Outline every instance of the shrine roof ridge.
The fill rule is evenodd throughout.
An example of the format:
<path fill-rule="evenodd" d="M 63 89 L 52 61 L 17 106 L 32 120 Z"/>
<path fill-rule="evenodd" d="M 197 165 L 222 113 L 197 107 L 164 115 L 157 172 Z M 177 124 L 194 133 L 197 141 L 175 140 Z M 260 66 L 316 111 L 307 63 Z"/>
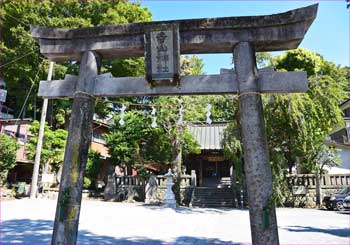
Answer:
<path fill-rule="evenodd" d="M 145 30 L 150 30 L 152 27 L 178 25 L 180 36 L 180 54 L 220 53 L 228 53 L 232 52 L 232 47 L 237 43 L 243 41 L 248 41 L 254 43 L 256 51 L 260 52 L 265 51 L 274 51 L 292 49 L 298 47 L 304 36 L 317 14 L 318 4 L 314 4 L 309 6 L 292 10 L 282 13 L 267 15 L 212 18 L 175 20 L 134 23 L 115 25 L 75 28 L 71 29 L 31 26 L 31 34 L 33 38 L 38 39 L 41 53 L 48 58 L 55 61 L 74 60 L 79 60 L 81 53 L 87 50 L 93 50 L 97 52 L 104 58 L 121 58 L 140 57 L 144 55 L 144 38 Z"/>

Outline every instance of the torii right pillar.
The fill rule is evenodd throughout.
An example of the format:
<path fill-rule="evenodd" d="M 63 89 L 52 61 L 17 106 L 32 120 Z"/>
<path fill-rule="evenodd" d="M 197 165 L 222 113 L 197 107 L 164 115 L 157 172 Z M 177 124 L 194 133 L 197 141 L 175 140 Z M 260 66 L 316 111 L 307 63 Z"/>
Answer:
<path fill-rule="evenodd" d="M 252 44 L 248 42 L 240 42 L 234 48 L 233 53 L 235 70 L 238 82 L 240 119 L 242 140 L 244 155 L 246 181 L 247 185 L 252 244 L 279 244 L 276 210 L 273 201 L 273 194 L 272 175 L 269 160 L 266 133 L 263 112 L 261 96 L 258 92 L 259 90 L 259 82 L 254 48 Z"/>

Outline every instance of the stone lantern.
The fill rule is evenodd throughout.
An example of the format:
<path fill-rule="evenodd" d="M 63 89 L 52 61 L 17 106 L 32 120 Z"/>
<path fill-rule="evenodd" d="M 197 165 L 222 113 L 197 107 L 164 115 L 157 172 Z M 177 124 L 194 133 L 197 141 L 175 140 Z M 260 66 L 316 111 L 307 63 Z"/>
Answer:
<path fill-rule="evenodd" d="M 172 186 L 174 185 L 173 179 L 174 175 L 171 170 L 170 168 L 165 176 L 166 178 L 165 186 L 166 184 L 166 189 L 163 201 L 163 207 L 176 208 L 176 203 L 175 196 L 172 190 Z"/>

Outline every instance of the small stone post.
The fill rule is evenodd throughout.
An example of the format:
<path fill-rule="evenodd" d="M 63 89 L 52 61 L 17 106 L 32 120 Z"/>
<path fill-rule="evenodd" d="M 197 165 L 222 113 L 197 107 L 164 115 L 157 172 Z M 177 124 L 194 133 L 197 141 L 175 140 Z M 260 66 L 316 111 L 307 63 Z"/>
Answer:
<path fill-rule="evenodd" d="M 193 187 L 193 188 L 197 186 L 197 181 L 196 174 L 195 170 L 191 170 L 191 187 Z"/>
<path fill-rule="evenodd" d="M 174 175 L 171 171 L 171 169 L 169 169 L 167 174 L 165 175 L 166 179 L 166 189 L 164 197 L 163 204 L 162 206 L 165 207 L 176 208 L 176 203 L 175 196 L 172 190 L 172 188 L 174 184 L 173 180 L 174 176 Z"/>
<path fill-rule="evenodd" d="M 316 207 L 319 208 L 321 207 L 322 201 L 322 181 L 323 175 L 321 171 L 319 169 L 315 175 L 316 193 Z"/>
<path fill-rule="evenodd" d="M 157 199 L 156 197 L 158 186 L 156 177 L 153 173 L 149 178 L 145 188 L 145 204 L 152 204 L 157 203 Z"/>
<path fill-rule="evenodd" d="M 269 160 L 265 127 L 261 97 L 257 92 L 259 91 L 259 84 L 256 63 L 255 52 L 252 44 L 247 42 L 240 42 L 234 48 L 234 60 L 235 70 L 238 82 L 239 92 L 239 103 L 241 131 L 244 154 L 244 163 L 248 195 L 249 211 L 252 240 L 252 244 L 279 244 L 278 231 L 277 227 L 276 212 L 273 201 L 273 196 L 272 175 Z"/>
<path fill-rule="evenodd" d="M 106 201 L 113 200 L 115 198 L 116 192 L 116 185 L 115 176 L 113 175 L 108 175 L 107 178 L 107 183 L 104 190 L 104 200 Z"/>
<path fill-rule="evenodd" d="M 233 166 L 233 163 L 231 163 L 230 171 L 230 175 L 231 187 L 233 195 L 233 203 L 234 207 L 238 207 L 237 200 L 237 186 L 236 171 Z"/>
<path fill-rule="evenodd" d="M 95 79 L 98 74 L 99 67 L 98 62 L 98 58 L 94 52 L 87 51 L 82 54 L 78 80 L 74 94 L 73 105 L 68 133 L 64 159 L 62 175 L 56 211 L 52 240 L 52 244 L 76 244 L 82 195 L 83 179 L 89 149 L 91 141 L 92 129 L 92 124 L 94 109 L 95 98 L 92 96 L 94 88 Z"/>

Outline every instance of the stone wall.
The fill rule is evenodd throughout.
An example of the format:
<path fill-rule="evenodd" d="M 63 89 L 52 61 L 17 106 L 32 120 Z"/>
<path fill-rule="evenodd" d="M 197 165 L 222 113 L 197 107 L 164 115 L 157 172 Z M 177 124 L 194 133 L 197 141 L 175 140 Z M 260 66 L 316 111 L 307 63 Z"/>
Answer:
<path fill-rule="evenodd" d="M 191 200 L 191 199 L 193 188 L 189 186 L 187 187 L 182 187 L 180 188 L 180 192 L 181 204 L 188 206 Z M 160 204 L 164 199 L 164 196 L 166 188 L 165 186 L 160 186 L 159 188 L 158 186 L 156 197 Z"/>
<path fill-rule="evenodd" d="M 291 193 L 289 197 L 287 198 L 286 202 L 286 206 L 292 207 L 296 207 L 315 208 L 316 206 L 316 188 L 314 187 L 310 187 L 306 189 L 306 194 L 295 194 Z M 339 186 L 337 187 L 322 187 L 321 190 L 321 201 L 325 196 L 329 196 L 335 193 L 343 188 L 343 187 Z"/>
<path fill-rule="evenodd" d="M 117 186 L 116 191 L 114 198 L 114 201 L 126 201 L 133 202 L 131 201 L 143 202 L 145 199 L 145 188 L 144 186 L 136 185 L 119 185 L 121 186 Z"/>

